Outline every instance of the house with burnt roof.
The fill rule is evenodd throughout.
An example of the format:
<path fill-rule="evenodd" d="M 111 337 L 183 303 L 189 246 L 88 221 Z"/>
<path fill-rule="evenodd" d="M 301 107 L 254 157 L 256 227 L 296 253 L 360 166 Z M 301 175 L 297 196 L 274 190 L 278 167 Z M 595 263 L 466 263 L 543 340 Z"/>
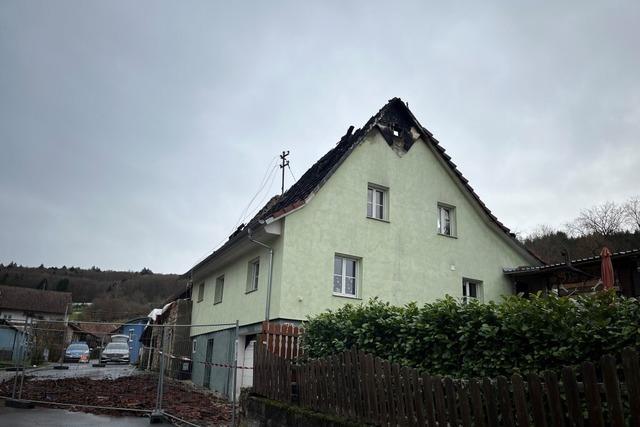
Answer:
<path fill-rule="evenodd" d="M 68 292 L 49 291 L 22 287 L 10 286 L 0 286 L 0 318 L 5 320 L 19 327 L 22 324 L 26 321 L 28 323 L 34 320 L 54 321 L 65 320 L 65 316 L 71 313 L 72 294 Z"/>
<path fill-rule="evenodd" d="M 252 343 L 262 321 L 299 322 L 312 315 L 350 303 L 364 301 L 374 297 L 399 305 L 414 301 L 424 303 L 449 295 L 462 299 L 498 300 L 501 295 L 513 293 L 512 283 L 503 273 L 503 268 L 518 265 L 537 265 L 542 263 L 518 242 L 510 230 L 491 213 L 433 135 L 420 124 L 404 102 L 394 97 L 360 129 L 350 128 L 334 147 L 320 159 L 284 194 L 274 198 L 247 224 L 238 229 L 225 243 L 189 271 L 192 284 L 192 323 L 198 325 L 226 324 L 217 326 L 198 326 L 191 329 L 193 365 L 192 381 L 228 395 L 231 377 L 226 365 L 233 354 L 234 327 L 227 324 L 240 320 L 239 364 L 250 365 Z"/>

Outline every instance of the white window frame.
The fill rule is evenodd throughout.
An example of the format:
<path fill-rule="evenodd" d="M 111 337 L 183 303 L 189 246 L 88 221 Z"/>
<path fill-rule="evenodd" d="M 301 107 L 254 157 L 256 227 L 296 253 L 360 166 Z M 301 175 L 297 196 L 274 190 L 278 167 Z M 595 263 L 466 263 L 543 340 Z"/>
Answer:
<path fill-rule="evenodd" d="M 375 219 L 384 221 L 388 221 L 389 215 L 389 189 L 379 185 L 369 183 L 367 189 L 367 218 Z M 382 213 L 379 212 L 381 207 Z"/>
<path fill-rule="evenodd" d="M 332 292 L 334 296 L 353 298 L 359 298 L 360 290 L 360 283 L 361 269 L 360 265 L 361 261 L 359 258 L 351 256 L 339 254 L 334 254 L 334 265 L 332 277 L 333 278 L 332 285 Z M 347 278 L 354 278 L 354 293 L 352 294 L 346 292 L 346 282 Z M 346 276 L 346 268 L 347 264 L 344 260 L 356 263 L 354 264 L 354 276 Z M 337 293 L 334 289 L 336 275 L 340 277 L 341 285 L 341 291 Z M 341 259 L 341 271 L 339 275 L 335 273 L 335 263 L 336 259 Z"/>
<path fill-rule="evenodd" d="M 205 284 L 206 283 L 202 282 L 198 285 L 197 303 L 202 302 L 204 299 L 205 288 Z"/>
<path fill-rule="evenodd" d="M 222 303 L 223 299 L 224 289 L 225 275 L 220 275 L 222 276 L 217 277 L 215 282 L 214 297 L 213 303 L 214 305 Z"/>
<path fill-rule="evenodd" d="M 467 305 L 471 300 L 476 300 L 483 303 L 483 282 L 479 280 L 471 279 L 467 278 L 463 278 L 462 287 L 462 302 Z M 475 297 L 470 295 L 470 291 L 471 285 L 475 286 L 476 293 Z"/>
<path fill-rule="evenodd" d="M 247 280 L 246 293 L 254 292 L 258 290 L 259 279 L 260 269 L 260 257 L 251 260 L 248 265 L 248 273 Z"/>
<path fill-rule="evenodd" d="M 438 234 L 445 236 L 452 237 L 457 237 L 456 211 L 455 206 L 443 203 L 437 203 L 437 230 Z M 443 211 L 448 212 L 449 229 L 449 233 L 445 232 L 443 221 Z"/>

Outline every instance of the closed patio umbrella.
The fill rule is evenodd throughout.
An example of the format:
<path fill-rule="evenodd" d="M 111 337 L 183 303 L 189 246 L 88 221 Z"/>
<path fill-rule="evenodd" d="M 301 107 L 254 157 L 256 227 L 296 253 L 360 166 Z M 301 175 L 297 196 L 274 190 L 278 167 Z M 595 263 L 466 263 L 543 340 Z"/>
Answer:
<path fill-rule="evenodd" d="M 614 285 L 614 272 L 612 263 L 611 258 L 611 253 L 607 247 L 603 247 L 600 255 L 601 257 L 601 279 L 605 290 L 612 289 Z"/>

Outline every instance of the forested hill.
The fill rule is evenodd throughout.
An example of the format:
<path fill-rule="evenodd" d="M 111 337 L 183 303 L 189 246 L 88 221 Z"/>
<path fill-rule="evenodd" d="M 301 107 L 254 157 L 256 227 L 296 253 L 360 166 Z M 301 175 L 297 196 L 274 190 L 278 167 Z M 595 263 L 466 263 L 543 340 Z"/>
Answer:
<path fill-rule="evenodd" d="M 156 274 L 145 268 L 138 272 L 112 271 L 102 271 L 98 268 L 84 269 L 73 267 L 23 267 L 11 262 L 8 266 L 0 264 L 0 284 L 2 285 L 71 292 L 73 302 L 93 302 L 93 306 L 86 315 L 94 319 L 112 320 L 147 314 L 150 309 L 158 307 L 170 297 L 186 289 L 187 280 L 175 274 Z"/>

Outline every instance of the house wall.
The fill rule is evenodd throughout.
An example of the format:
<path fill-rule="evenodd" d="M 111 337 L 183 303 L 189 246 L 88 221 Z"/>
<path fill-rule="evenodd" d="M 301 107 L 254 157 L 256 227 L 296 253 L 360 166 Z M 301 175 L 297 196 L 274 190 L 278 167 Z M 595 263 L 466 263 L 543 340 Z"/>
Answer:
<path fill-rule="evenodd" d="M 234 338 L 235 330 L 225 330 L 199 335 L 193 338 L 196 343 L 196 351 L 192 353 L 192 382 L 197 385 L 202 386 L 205 384 L 205 378 L 206 368 L 204 364 L 206 357 L 207 343 L 210 338 L 214 340 L 212 357 L 211 359 L 212 363 L 224 365 L 231 365 L 233 360 L 233 351 L 232 342 Z M 229 395 L 231 383 L 231 369 L 223 366 L 212 366 L 209 373 L 209 389 L 225 396 Z"/>
<path fill-rule="evenodd" d="M 33 320 L 43 320 L 47 321 L 56 320 L 64 320 L 64 314 L 49 313 L 41 312 L 36 312 L 28 314 L 21 310 L 16 310 L 4 308 L 0 308 L 0 318 L 11 322 L 17 326 L 20 326 L 19 323 L 23 323 L 26 319 L 29 323 Z"/>
<path fill-rule="evenodd" d="M 365 301 L 374 296 L 398 305 L 411 301 L 426 302 L 448 295 L 462 297 L 462 278 L 482 280 L 484 300 L 498 300 L 501 295 L 512 293 L 510 282 L 502 272 L 502 267 L 530 264 L 531 260 L 514 249 L 505 239 L 478 211 L 433 153 L 421 140 L 416 141 L 410 150 L 401 156 L 391 149 L 379 133 L 375 130 L 344 162 L 306 206 L 285 218 L 282 286 L 274 296 L 277 316 L 282 318 L 303 319 L 308 315 L 335 308 L 355 300 L 332 295 L 333 266 L 335 253 L 360 257 L 361 275 L 359 298 Z M 384 222 L 366 217 L 368 182 L 389 188 L 389 222 Z M 437 234 L 437 202 L 455 206 L 457 238 Z"/>
<path fill-rule="evenodd" d="M 240 257 L 235 261 L 219 269 L 202 279 L 194 279 L 192 294 L 193 305 L 192 314 L 192 324 L 197 325 L 206 325 L 228 323 L 234 323 L 238 319 L 241 325 L 256 323 L 264 320 L 268 280 L 269 262 L 269 251 L 265 248 L 255 245 L 256 247 Z M 282 237 L 277 237 L 271 244 L 274 250 L 273 284 L 280 283 L 282 267 Z M 246 293 L 249 264 L 256 257 L 260 257 L 260 264 L 258 290 Z M 214 298 L 216 279 L 224 274 L 224 289 L 222 302 L 214 305 Z M 191 327 L 191 336 L 197 335 L 231 327 L 227 326 L 219 326 Z M 201 282 L 205 283 L 204 299 L 198 302 L 198 287 Z M 276 284 L 272 293 L 272 301 L 280 296 Z M 277 314 L 272 308 L 272 319 Z"/>

